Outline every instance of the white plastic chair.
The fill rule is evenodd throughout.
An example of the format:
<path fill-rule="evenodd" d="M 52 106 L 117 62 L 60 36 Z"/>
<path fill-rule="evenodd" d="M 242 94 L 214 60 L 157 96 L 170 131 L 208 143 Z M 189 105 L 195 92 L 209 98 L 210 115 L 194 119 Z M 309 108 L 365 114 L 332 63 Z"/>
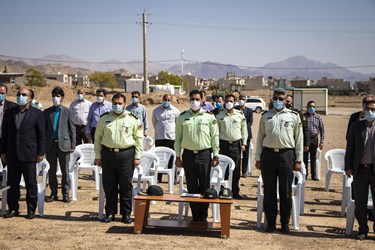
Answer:
<path fill-rule="evenodd" d="M 321 176 L 322 160 L 322 152 L 318 147 L 317 151 L 316 164 L 317 177 L 320 181 L 321 180 Z"/>
<path fill-rule="evenodd" d="M 153 138 L 151 136 L 147 136 L 143 138 L 143 151 L 147 151 L 155 147 Z"/>
<path fill-rule="evenodd" d="M 300 206 L 300 215 L 303 215 L 304 213 L 304 207 L 305 195 L 306 177 L 307 172 L 306 171 L 306 167 L 303 161 L 301 163 L 301 168 L 302 180 L 301 189 Z"/>
<path fill-rule="evenodd" d="M 141 180 L 143 185 L 142 189 L 145 193 L 147 185 L 147 184 L 152 185 L 157 185 L 158 166 L 160 163 L 160 161 L 158 157 L 155 153 L 151 152 L 143 152 L 140 159 L 140 164 L 142 167 L 142 176 Z M 133 181 L 137 181 L 136 180 L 133 175 Z"/>
<path fill-rule="evenodd" d="M 96 190 L 99 190 L 99 168 L 95 163 L 95 159 L 94 144 L 87 143 L 89 144 L 86 144 L 76 145 L 76 152 L 77 150 L 79 151 L 83 154 L 83 158 L 81 162 L 78 167 L 78 174 L 81 169 L 86 169 L 93 170 L 95 175 Z"/>
<path fill-rule="evenodd" d="M 247 176 L 252 176 L 253 166 L 253 162 L 252 158 L 254 146 L 252 142 L 250 142 L 249 149 L 248 163 L 247 170 Z"/>
<path fill-rule="evenodd" d="M 345 189 L 347 189 L 347 197 L 348 203 L 346 219 L 346 235 L 351 235 L 353 228 L 355 216 L 355 201 L 352 196 L 352 187 L 353 177 L 349 178 L 346 177 Z M 373 209 L 374 207 L 372 193 L 370 187 L 369 189 L 368 199 L 367 208 L 369 209 Z"/>
<path fill-rule="evenodd" d="M 326 180 L 325 191 L 328 192 L 329 190 L 331 175 L 334 173 L 343 176 L 343 189 L 344 191 L 345 183 L 345 177 L 343 174 L 345 173 L 344 168 L 345 170 L 345 150 L 343 149 L 332 149 L 328 151 L 327 151 L 325 155 L 326 165 Z"/>
<path fill-rule="evenodd" d="M 294 230 L 299 230 L 299 221 L 300 209 L 301 191 L 302 179 L 303 177 L 301 173 L 296 171 L 293 171 L 294 176 L 294 180 L 298 179 L 297 184 L 293 180 L 292 186 L 292 190 L 294 194 L 293 196 L 292 194 L 292 221 L 294 226 Z M 257 227 L 260 228 L 262 223 L 263 207 L 264 194 L 263 191 L 263 182 L 261 174 L 258 179 L 258 186 L 257 207 Z M 277 192 L 278 194 L 278 189 Z"/>
<path fill-rule="evenodd" d="M 75 201 L 77 200 L 78 194 L 78 172 L 80 164 L 83 162 L 83 157 L 84 157 L 82 152 L 78 150 L 75 150 L 74 152 L 70 154 L 69 171 L 70 182 L 72 194 L 72 200 Z"/>
<path fill-rule="evenodd" d="M 133 175 L 133 180 L 135 179 L 137 180 L 137 184 L 136 187 L 133 187 L 132 192 L 132 198 L 133 196 L 132 204 L 133 210 L 132 208 L 132 213 L 134 212 L 135 204 L 134 197 L 141 189 L 141 185 L 142 169 L 141 165 L 139 165 L 135 167 Z M 100 221 L 101 220 L 103 219 L 103 215 L 105 199 L 105 194 L 103 186 L 102 177 L 102 170 L 100 167 L 99 176 L 100 180 L 99 197 L 99 211 L 98 216 Z"/>
<path fill-rule="evenodd" d="M 220 182 L 220 184 L 227 188 L 232 189 L 232 186 L 233 172 L 235 168 L 235 164 L 233 160 L 229 157 L 221 154 L 218 155 L 219 159 L 219 166 L 221 167 L 223 175 L 223 179 Z M 219 182 L 217 182 L 216 175 L 213 175 L 211 181 L 211 185 L 215 184 L 213 183 L 219 183 Z M 227 171 L 229 171 L 228 179 L 225 179 L 226 170 Z"/>
<path fill-rule="evenodd" d="M 0 172 L 2 176 L 2 185 L 5 186 L 6 186 L 7 182 L 7 169 L 6 167 L 4 168 L 0 159 Z M 7 189 L 6 189 L 2 191 L 2 197 L 1 214 L 3 216 L 5 214 L 6 208 L 7 199 L 6 201 L 7 191 Z"/>
<path fill-rule="evenodd" d="M 150 150 L 150 151 L 158 156 L 160 163 L 159 161 L 158 170 L 158 174 L 167 174 L 168 176 L 168 184 L 169 190 L 168 190 L 170 194 L 173 194 L 173 187 L 175 180 L 176 165 L 175 167 L 176 154 L 175 151 L 169 148 L 160 146 L 161 147 L 155 147 L 151 149 Z M 171 157 L 173 157 L 173 162 L 172 167 L 171 169 L 167 168 L 169 167 L 169 162 Z"/>

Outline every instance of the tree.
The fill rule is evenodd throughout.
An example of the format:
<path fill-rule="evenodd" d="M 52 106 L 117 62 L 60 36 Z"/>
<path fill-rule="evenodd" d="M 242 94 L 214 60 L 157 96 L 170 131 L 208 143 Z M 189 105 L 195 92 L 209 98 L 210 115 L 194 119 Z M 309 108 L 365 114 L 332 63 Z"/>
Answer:
<path fill-rule="evenodd" d="M 167 83 L 174 85 L 181 85 L 181 77 L 177 75 L 171 74 L 167 72 L 163 71 L 160 71 L 158 75 L 158 80 L 156 80 L 155 84 L 158 85 L 165 85 Z"/>
<path fill-rule="evenodd" d="M 109 72 L 95 72 L 89 76 L 89 81 L 95 83 L 95 85 L 96 85 L 102 88 L 105 87 L 109 87 L 113 90 L 117 85 L 115 77 L 113 73 Z"/>
<path fill-rule="evenodd" d="M 46 86 L 46 80 L 44 77 L 43 73 L 42 73 L 34 68 L 28 68 L 25 73 L 26 83 L 24 83 L 28 86 L 35 86 L 42 87 Z"/>

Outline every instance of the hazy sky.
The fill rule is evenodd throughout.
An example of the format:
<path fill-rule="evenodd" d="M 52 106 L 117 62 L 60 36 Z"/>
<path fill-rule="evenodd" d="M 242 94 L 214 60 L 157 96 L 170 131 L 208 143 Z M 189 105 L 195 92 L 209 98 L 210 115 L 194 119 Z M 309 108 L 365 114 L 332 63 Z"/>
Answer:
<path fill-rule="evenodd" d="M 147 29 L 148 61 L 157 61 L 180 60 L 182 48 L 185 60 L 200 61 L 211 61 L 242 66 L 262 66 L 267 63 L 279 61 L 295 55 L 301 55 L 314 60 L 337 63 L 341 66 L 360 66 L 373 65 L 372 67 L 351 69 L 366 73 L 375 72 L 375 0 L 202 0 L 78 0 L 33 0 L 0 0 L 0 54 L 14 56 L 36 58 L 51 54 L 62 54 L 93 62 L 116 59 L 121 61 L 142 60 L 143 56 L 142 43 L 142 26 L 136 23 L 141 21 L 141 14 L 144 9 L 150 14 L 146 17 L 151 24 Z"/>

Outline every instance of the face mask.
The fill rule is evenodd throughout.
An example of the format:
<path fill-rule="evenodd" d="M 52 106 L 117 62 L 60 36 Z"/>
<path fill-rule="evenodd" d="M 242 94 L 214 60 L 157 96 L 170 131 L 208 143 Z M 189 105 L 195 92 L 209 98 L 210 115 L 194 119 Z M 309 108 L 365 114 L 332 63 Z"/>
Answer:
<path fill-rule="evenodd" d="M 54 106 L 59 106 L 61 103 L 61 97 L 52 97 L 52 101 Z"/>
<path fill-rule="evenodd" d="M 163 107 L 165 108 L 169 108 L 170 106 L 170 102 L 168 101 L 163 101 Z"/>
<path fill-rule="evenodd" d="M 120 104 L 115 104 L 117 105 L 112 105 L 112 110 L 117 114 L 121 114 L 123 111 L 123 106 Z"/>
<path fill-rule="evenodd" d="M 312 114 L 315 113 L 315 108 L 313 107 L 309 107 L 307 110 L 308 112 Z"/>
<path fill-rule="evenodd" d="M 225 105 L 226 109 L 229 110 L 233 109 L 234 105 L 232 102 L 227 102 Z"/>
<path fill-rule="evenodd" d="M 17 96 L 17 104 L 21 106 L 23 106 L 27 104 L 27 96 L 25 96 L 19 95 L 21 96 Z"/>
<path fill-rule="evenodd" d="M 190 108 L 194 111 L 198 111 L 200 109 L 200 105 L 201 105 L 200 101 L 194 100 L 195 101 L 191 101 L 190 104 Z"/>
<path fill-rule="evenodd" d="M 281 110 L 284 106 L 284 105 L 283 101 L 278 100 L 274 100 L 273 103 L 273 107 L 277 110 Z"/>
<path fill-rule="evenodd" d="M 79 101 L 83 100 L 84 96 L 83 94 L 77 94 L 77 97 Z"/>
<path fill-rule="evenodd" d="M 139 98 L 135 97 L 132 98 L 132 103 L 135 103 L 133 104 L 138 103 Z"/>
<path fill-rule="evenodd" d="M 219 109 L 222 109 L 222 105 L 223 107 L 222 103 L 216 103 L 216 107 Z"/>
<path fill-rule="evenodd" d="M 3 102 L 5 100 L 5 96 L 7 95 L 1 93 L 0 96 L 0 102 Z"/>
<path fill-rule="evenodd" d="M 286 103 L 285 106 L 287 109 L 290 109 L 292 105 L 290 104 L 292 103 Z"/>
<path fill-rule="evenodd" d="M 375 119 L 375 112 L 369 111 L 365 111 L 365 119 L 370 122 L 374 121 Z"/>
<path fill-rule="evenodd" d="M 97 96 L 96 99 L 98 103 L 103 103 L 104 101 L 104 97 L 100 96 Z"/>
<path fill-rule="evenodd" d="M 239 106 L 244 106 L 245 102 L 244 100 L 239 100 L 238 102 Z"/>

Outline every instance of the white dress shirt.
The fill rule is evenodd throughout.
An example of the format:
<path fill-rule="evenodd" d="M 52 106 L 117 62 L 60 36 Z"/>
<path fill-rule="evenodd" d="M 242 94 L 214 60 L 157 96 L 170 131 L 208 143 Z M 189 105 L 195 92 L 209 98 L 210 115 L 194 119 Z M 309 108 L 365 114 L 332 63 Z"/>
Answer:
<path fill-rule="evenodd" d="M 175 140 L 175 123 L 180 114 L 180 111 L 175 107 L 171 105 L 168 109 L 165 108 L 161 105 L 153 110 L 152 116 L 152 120 L 153 126 L 155 130 L 155 140 L 161 140 L 165 139 L 170 140 Z"/>
<path fill-rule="evenodd" d="M 71 103 L 70 108 L 73 112 L 73 121 L 75 125 L 79 125 L 82 126 L 82 125 L 86 126 L 87 124 L 87 119 L 90 107 L 92 104 L 93 103 L 85 99 L 81 100 L 83 101 L 76 100 Z"/>

